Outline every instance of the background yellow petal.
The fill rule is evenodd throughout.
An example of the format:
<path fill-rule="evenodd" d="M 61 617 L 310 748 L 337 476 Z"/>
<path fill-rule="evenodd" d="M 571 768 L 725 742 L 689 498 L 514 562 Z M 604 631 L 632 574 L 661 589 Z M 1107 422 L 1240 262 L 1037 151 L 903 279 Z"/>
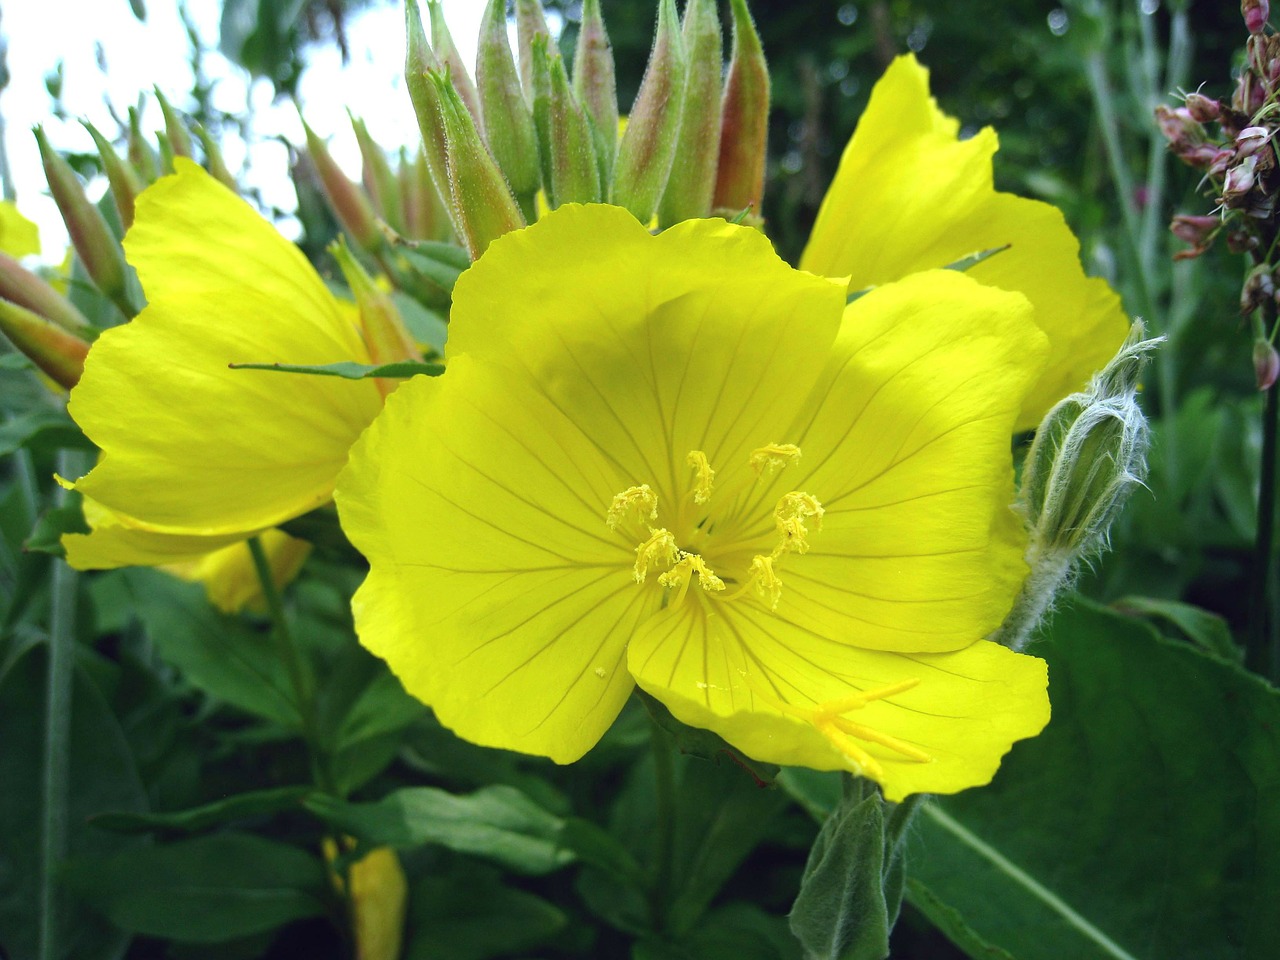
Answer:
<path fill-rule="evenodd" d="M 243 540 L 189 561 L 167 565 L 166 570 L 183 579 L 202 584 L 211 603 L 223 612 L 234 613 L 246 608 L 261 612 L 267 609 L 262 587 L 248 544 Z M 279 530 L 267 530 L 259 536 L 277 589 L 281 589 L 297 575 L 311 550 L 310 543 L 290 536 Z"/>
<path fill-rule="evenodd" d="M 880 767 L 873 773 L 892 802 L 919 792 L 950 793 L 989 782 L 1012 743 L 1037 734 L 1048 721 L 1047 670 L 1043 661 L 983 640 L 949 653 L 907 655 L 858 649 L 814 635 L 758 606 L 702 602 L 684 604 L 651 619 L 631 645 L 628 664 L 637 682 L 684 722 L 715 731 L 747 755 L 761 761 L 823 769 L 851 769 L 848 758 L 803 715 L 824 702 L 836 701 L 915 679 L 916 687 L 844 712 L 847 720 L 898 740 L 930 759 L 913 759 L 877 742 L 857 737 L 852 741 Z"/>
<path fill-rule="evenodd" d="M 1051 363 L 1024 402 L 1017 429 L 1034 428 L 1053 403 L 1082 384 L 1117 351 L 1129 327 L 1117 295 L 1101 280 L 1086 278 L 1079 261 L 1079 246 L 1058 210 L 1047 204 L 994 191 L 991 158 L 998 146 L 995 132 L 988 128 L 966 140 L 958 140 L 958 122 L 942 114 L 929 94 L 927 71 L 910 56 L 897 58 L 876 86 L 821 207 L 800 267 L 829 276 L 849 276 L 850 291 L 896 280 L 918 271 L 946 266 L 975 253 L 1011 244 L 1010 248 L 974 266 L 967 272 L 987 284 L 1024 293 L 1036 309 L 1036 321 L 1051 339 Z"/>
<path fill-rule="evenodd" d="M 166 532 L 246 535 L 326 503 L 351 443 L 380 407 L 380 394 L 372 382 L 228 369 L 230 362 L 323 363 L 369 359 L 357 331 L 300 252 L 242 201 L 191 162 L 177 160 L 178 174 L 161 179 L 139 197 L 135 222 L 124 243 L 150 303 L 133 322 L 104 332 L 89 352 L 83 377 L 69 400 L 71 414 L 103 451 L 102 461 L 75 487 L 108 507 Z"/>
<path fill-rule="evenodd" d="M 212 551 L 220 550 L 243 539 L 243 534 L 226 534 L 209 536 L 173 534 L 155 531 L 138 525 L 135 519 L 108 509 L 86 496 L 83 501 L 84 514 L 91 529 L 90 534 L 64 534 L 61 541 L 65 549 L 67 562 L 76 569 L 86 570 L 196 562 Z"/>
<path fill-rule="evenodd" d="M 24 216 L 11 201 L 0 201 L 0 251 L 16 258 L 40 253 L 39 231 L 36 224 Z"/>
<path fill-rule="evenodd" d="M 440 379 L 411 379 L 388 398 L 387 407 L 354 448 L 336 495 L 343 527 L 370 562 L 371 572 L 354 599 L 357 632 L 367 648 L 385 659 L 409 692 L 433 707 L 442 722 L 473 742 L 549 756 L 561 763 L 577 759 L 596 742 L 616 716 L 633 685 L 622 664 L 626 642 L 658 596 L 640 589 L 632 577 L 633 551 L 606 528 L 605 512 L 616 489 L 608 455 L 552 402 L 535 380 L 462 357 Z"/>

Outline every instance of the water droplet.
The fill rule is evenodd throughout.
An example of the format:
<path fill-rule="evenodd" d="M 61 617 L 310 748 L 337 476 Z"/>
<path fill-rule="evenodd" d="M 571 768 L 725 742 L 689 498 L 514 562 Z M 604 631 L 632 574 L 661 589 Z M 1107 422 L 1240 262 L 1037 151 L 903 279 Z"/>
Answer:
<path fill-rule="evenodd" d="M 1061 8 L 1056 8 L 1047 15 L 1047 23 L 1052 34 L 1056 36 L 1063 36 L 1067 31 L 1069 27 L 1069 18 L 1067 12 Z"/>

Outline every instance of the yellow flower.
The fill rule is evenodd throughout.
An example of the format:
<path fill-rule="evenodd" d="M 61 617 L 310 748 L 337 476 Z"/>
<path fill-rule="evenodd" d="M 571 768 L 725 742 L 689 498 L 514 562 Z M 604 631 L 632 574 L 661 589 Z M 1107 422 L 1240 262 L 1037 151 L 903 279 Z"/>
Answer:
<path fill-rule="evenodd" d="M 164 569 L 183 579 L 202 584 L 211 603 L 224 613 L 235 613 L 246 608 L 262 613 L 267 609 L 264 593 L 248 544 L 241 541 L 188 560 L 167 565 Z M 281 589 L 297 575 L 311 550 L 310 543 L 290 536 L 278 530 L 268 530 L 261 535 L 261 542 L 276 588 Z"/>
<path fill-rule="evenodd" d="M 1085 278 L 1078 257 L 1080 247 L 1055 206 L 994 191 L 991 162 L 998 145 L 996 132 L 988 127 L 966 140 L 958 139 L 959 122 L 941 112 L 929 94 L 928 72 L 910 55 L 897 58 L 877 84 L 825 198 L 800 267 L 827 276 L 848 276 L 851 291 L 897 280 L 921 270 L 946 266 L 976 253 L 1010 246 L 966 271 L 982 283 L 1024 293 L 1035 309 L 1035 320 L 1051 341 L 1050 362 L 1025 400 L 1016 428 L 1033 429 L 1056 401 L 1082 387 L 1118 350 L 1130 327 L 1117 296 L 1103 280 Z"/>
<path fill-rule="evenodd" d="M 1042 372 L 1048 347 L 1026 299 L 949 270 L 928 271 L 880 287 L 845 307 L 845 284 L 796 271 L 779 260 L 761 233 L 715 220 L 686 221 L 655 237 L 619 207 L 568 205 L 497 241 L 456 284 L 445 376 L 405 382 L 353 450 L 336 492 L 343 526 L 372 566 L 353 603 L 360 637 L 445 724 L 475 742 L 573 761 L 598 741 L 637 682 L 685 722 L 714 730 L 757 760 L 854 770 L 879 780 L 891 800 L 919 791 L 951 792 L 988 781 L 1013 741 L 1036 734 L 1048 719 L 1045 664 L 981 639 L 1001 623 L 1024 575 L 1007 444 L 1024 398 Z"/>
<path fill-rule="evenodd" d="M 87 511 L 93 534 L 66 540 L 71 563 L 83 567 L 165 562 L 217 549 L 264 531 L 327 502 L 350 445 L 381 408 L 381 395 L 375 382 L 228 369 L 233 362 L 323 363 L 370 360 L 353 310 L 332 295 L 302 254 L 241 200 L 192 162 L 178 157 L 175 175 L 163 178 L 140 195 L 125 247 L 148 299 L 148 305 L 131 323 L 105 331 L 90 350 L 81 380 L 70 396 L 69 412 L 103 452 L 97 467 L 73 484 L 94 506 Z"/>
<path fill-rule="evenodd" d="M 22 214 L 12 202 L 0 200 L 0 251 L 17 258 L 40 253 L 39 231 L 36 225 Z"/>

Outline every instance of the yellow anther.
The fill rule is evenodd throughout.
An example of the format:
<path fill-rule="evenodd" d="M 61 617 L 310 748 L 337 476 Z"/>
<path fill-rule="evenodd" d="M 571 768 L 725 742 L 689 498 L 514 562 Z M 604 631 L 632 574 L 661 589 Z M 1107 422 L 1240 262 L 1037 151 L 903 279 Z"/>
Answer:
<path fill-rule="evenodd" d="M 620 493 L 615 495 L 607 511 L 606 522 L 610 529 L 614 530 L 626 520 L 628 512 L 635 509 L 640 520 L 656 520 L 658 503 L 656 493 L 646 484 L 630 487 Z"/>
<path fill-rule="evenodd" d="M 780 535 L 780 540 L 773 554 L 775 558 L 790 552 L 805 554 L 809 548 L 806 520 L 813 520 L 814 531 L 820 531 L 825 510 L 820 502 L 811 495 L 800 491 L 792 491 L 785 494 L 779 499 L 774 512 L 776 527 Z"/>
<path fill-rule="evenodd" d="M 768 444 L 752 451 L 749 457 L 749 464 L 758 475 L 763 473 L 772 474 L 776 471 L 798 461 L 801 455 L 801 451 L 799 447 L 793 444 Z"/>
<path fill-rule="evenodd" d="M 636 547 L 636 560 L 634 568 L 634 578 L 639 583 L 645 582 L 651 565 L 660 566 L 669 565 L 676 562 L 680 553 L 673 535 L 665 529 L 660 528 L 652 532 L 650 537 Z"/>
<path fill-rule="evenodd" d="M 771 610 L 776 610 L 779 604 L 782 591 L 782 582 L 774 570 L 773 563 L 773 556 L 757 555 L 752 559 L 748 574 L 753 587 L 761 599 L 768 602 Z"/>
<path fill-rule="evenodd" d="M 668 571 L 659 577 L 659 583 L 668 588 L 680 588 L 682 597 L 692 576 L 696 575 L 700 585 L 706 591 L 721 591 L 725 589 L 725 583 L 710 568 L 702 557 L 695 553 L 681 552 L 679 559 Z"/>
<path fill-rule="evenodd" d="M 715 472 L 710 465 L 705 453 L 700 450 L 693 450 L 688 453 L 686 460 L 687 464 L 695 469 L 695 478 L 693 490 L 694 503 L 703 504 L 709 500 L 713 490 L 713 484 Z"/>

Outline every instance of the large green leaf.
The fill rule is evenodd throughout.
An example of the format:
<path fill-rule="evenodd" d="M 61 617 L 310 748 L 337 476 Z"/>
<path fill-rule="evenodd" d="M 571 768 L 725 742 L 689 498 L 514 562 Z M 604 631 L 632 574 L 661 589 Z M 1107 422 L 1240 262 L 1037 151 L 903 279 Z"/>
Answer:
<path fill-rule="evenodd" d="M 1081 600 L 1057 615 L 1046 640 L 1030 650 L 1049 661 L 1053 719 L 1041 737 L 1015 745 L 992 786 L 935 801 L 917 817 L 910 865 L 912 901 L 931 916 L 950 906 L 978 938 L 1023 960 L 1071 958 L 1121 960 L 1239 960 L 1273 957 L 1280 938 L 1280 803 L 1280 693 L 1252 675 L 1180 642 L 1164 640 L 1146 625 Z M 975 957 L 986 955 L 971 942 L 965 945 Z"/>

